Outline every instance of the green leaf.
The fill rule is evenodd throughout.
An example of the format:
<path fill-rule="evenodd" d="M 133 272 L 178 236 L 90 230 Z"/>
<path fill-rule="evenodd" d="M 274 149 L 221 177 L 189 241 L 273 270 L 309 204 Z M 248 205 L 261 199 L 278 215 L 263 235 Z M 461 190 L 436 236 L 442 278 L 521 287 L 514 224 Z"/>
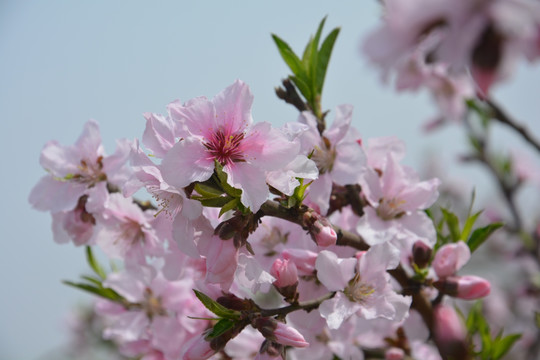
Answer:
<path fill-rule="evenodd" d="M 93 254 L 93 252 L 90 246 L 86 246 L 86 256 L 88 264 L 99 277 L 104 280 L 107 276 L 106 273 L 95 258 Z"/>
<path fill-rule="evenodd" d="M 112 289 L 100 287 L 89 284 L 81 283 L 77 283 L 69 281 L 63 281 L 64 284 L 68 285 L 93 294 L 113 301 L 118 302 L 124 300 L 121 296 Z"/>
<path fill-rule="evenodd" d="M 449 231 L 453 242 L 456 242 L 460 240 L 460 235 L 461 235 L 459 227 L 459 220 L 457 216 L 453 213 L 446 209 L 442 208 L 441 209 L 444 218 L 446 222 L 447 227 Z"/>
<path fill-rule="evenodd" d="M 535 321 L 536 327 L 540 329 L 540 312 L 535 312 Z"/>
<path fill-rule="evenodd" d="M 328 35 L 322 44 L 318 54 L 316 81 L 317 83 L 317 90 L 318 94 L 322 94 L 322 90 L 327 70 L 328 65 L 335 42 L 340 31 L 340 28 L 336 28 Z"/>
<path fill-rule="evenodd" d="M 287 64 L 291 70 L 294 75 L 305 78 L 306 76 L 305 72 L 304 67 L 301 61 L 288 44 L 276 35 L 272 33 L 272 37 L 277 46 L 280 53 L 283 59 Z"/>
<path fill-rule="evenodd" d="M 220 197 L 211 198 L 203 199 L 205 198 L 192 197 L 192 198 L 200 201 L 203 206 L 208 207 L 217 207 L 221 208 L 222 207 L 231 201 L 232 200 L 236 199 L 229 196 L 224 196 Z"/>
<path fill-rule="evenodd" d="M 493 343 L 492 350 L 492 356 L 494 360 L 500 359 L 507 353 L 517 340 L 521 338 L 521 334 L 511 334 Z"/>
<path fill-rule="evenodd" d="M 206 308 L 213 313 L 218 316 L 223 318 L 236 320 L 240 319 L 240 313 L 236 311 L 228 309 L 215 301 L 205 294 L 197 290 L 193 289 L 197 297 Z"/>
<path fill-rule="evenodd" d="M 497 223 L 493 223 L 481 228 L 475 230 L 467 241 L 467 245 L 469 246 L 471 253 L 473 252 L 494 233 L 498 229 L 505 225 L 499 222 Z"/>
<path fill-rule="evenodd" d="M 228 175 L 223 170 L 223 166 L 219 163 L 220 162 L 216 160 L 214 161 L 215 165 L 215 171 L 217 175 L 219 182 L 219 183 L 225 192 L 232 197 L 240 197 L 242 193 L 242 190 L 238 189 L 235 188 L 228 184 L 227 179 L 228 179 Z"/>
<path fill-rule="evenodd" d="M 240 202 L 239 198 L 233 198 L 233 199 L 229 201 L 229 202 L 222 206 L 221 210 L 220 210 L 218 218 L 219 217 L 220 217 L 226 212 L 230 210 L 236 209 L 240 203 Z"/>
<path fill-rule="evenodd" d="M 461 233 L 460 239 L 464 241 L 466 241 L 467 240 L 478 217 L 483 211 L 480 211 L 468 217 Z"/>
<path fill-rule="evenodd" d="M 310 43 L 309 62 L 308 72 L 308 76 L 310 80 L 310 87 L 313 94 L 314 98 L 320 94 L 317 87 L 317 81 L 318 59 L 318 48 L 321 34 L 326 20 L 326 15 L 321 21 L 314 37 Z"/>
<path fill-rule="evenodd" d="M 214 326 L 210 332 L 205 336 L 205 339 L 209 340 L 219 336 L 226 332 L 234 327 L 235 323 L 235 322 L 229 319 L 220 319 Z"/>
<path fill-rule="evenodd" d="M 82 275 L 81 278 L 93 284 L 94 284 L 99 287 L 103 288 L 101 280 L 91 276 Z"/>
<path fill-rule="evenodd" d="M 220 197 L 223 193 L 223 190 L 216 188 L 205 183 L 196 183 L 194 187 L 194 190 L 203 197 L 206 198 Z"/>
<path fill-rule="evenodd" d="M 291 81 L 294 83 L 304 97 L 310 104 L 310 106 L 311 106 L 314 99 L 314 96 L 307 82 L 308 81 L 303 80 L 296 76 L 290 76 Z"/>

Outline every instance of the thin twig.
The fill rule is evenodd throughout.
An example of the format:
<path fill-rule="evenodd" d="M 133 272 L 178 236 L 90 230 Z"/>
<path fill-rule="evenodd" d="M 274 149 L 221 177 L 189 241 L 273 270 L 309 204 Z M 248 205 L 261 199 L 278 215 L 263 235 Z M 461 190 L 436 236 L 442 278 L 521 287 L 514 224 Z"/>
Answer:
<path fill-rule="evenodd" d="M 491 99 L 487 99 L 486 102 L 492 110 L 493 114 L 492 113 L 493 118 L 504 124 L 505 124 L 513 129 L 523 137 L 523 139 L 540 152 L 540 142 L 534 138 L 527 130 L 524 126 L 518 123 L 512 118 L 496 103 Z"/>

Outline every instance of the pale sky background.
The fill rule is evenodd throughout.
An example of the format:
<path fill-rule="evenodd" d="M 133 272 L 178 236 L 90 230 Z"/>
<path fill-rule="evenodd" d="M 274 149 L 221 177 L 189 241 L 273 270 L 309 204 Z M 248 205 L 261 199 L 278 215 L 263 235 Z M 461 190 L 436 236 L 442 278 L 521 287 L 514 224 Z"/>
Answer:
<path fill-rule="evenodd" d="M 52 239 L 49 214 L 33 211 L 26 201 L 30 190 L 44 173 L 38 162 L 41 147 L 52 138 L 65 145 L 74 143 L 88 118 L 96 119 L 100 124 L 106 152 L 113 153 L 115 139 L 141 137 L 144 127 L 143 112 L 165 112 L 166 103 L 178 98 L 184 101 L 199 95 L 213 96 L 238 78 L 250 85 L 255 96 L 253 115 L 255 121 L 269 121 L 276 125 L 297 119 L 297 110 L 276 98 L 273 90 L 288 73 L 269 35 L 274 32 L 287 41 L 299 53 L 323 16 L 328 15 L 325 34 L 335 26 L 342 27 L 330 65 L 323 95 L 323 108 L 330 109 L 343 102 L 355 105 L 354 124 L 365 137 L 396 135 L 405 140 L 409 151 L 405 162 L 419 169 L 427 154 L 439 153 L 438 163 L 452 175 L 465 181 L 465 191 L 470 191 L 472 184 L 480 184 L 480 196 L 486 183 L 483 171 L 455 166 L 455 158 L 466 147 L 463 129 L 454 124 L 427 136 L 420 126 L 437 113 L 427 95 L 397 95 L 392 88 L 381 84 L 378 72 L 359 53 L 360 42 L 377 23 L 379 12 L 377 1 L 274 1 L 270 2 L 248 1 L 42 1 L 0 0 L 0 133 L 3 152 L 2 183 L 0 274 L 0 359 L 35 359 L 57 348 L 67 340 L 63 320 L 75 304 L 88 302 L 91 297 L 61 284 L 62 279 L 75 279 L 87 271 L 83 248 L 56 245 Z M 539 66 L 520 66 L 513 78 L 493 93 L 509 111 L 540 135 Z M 505 131 L 496 131 L 497 141 L 505 146 L 515 143 L 515 136 Z"/>

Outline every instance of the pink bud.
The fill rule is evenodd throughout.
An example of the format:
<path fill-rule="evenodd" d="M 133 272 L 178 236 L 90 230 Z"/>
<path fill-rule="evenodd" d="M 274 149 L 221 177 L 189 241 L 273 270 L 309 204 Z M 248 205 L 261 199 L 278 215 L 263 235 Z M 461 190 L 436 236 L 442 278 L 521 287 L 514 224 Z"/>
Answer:
<path fill-rule="evenodd" d="M 315 239 L 317 244 L 322 247 L 327 247 L 336 244 L 337 239 L 337 235 L 335 231 L 332 226 L 328 225 L 323 225 L 317 222 L 315 226 L 319 231 L 315 233 Z"/>
<path fill-rule="evenodd" d="M 275 338 L 275 341 L 281 344 L 301 348 L 308 347 L 309 343 L 305 341 L 304 337 L 295 329 L 281 322 L 277 322 L 277 327 L 273 330 L 273 334 Z"/>
<path fill-rule="evenodd" d="M 402 360 L 405 358 L 405 354 L 403 350 L 399 348 L 393 347 L 392 347 L 385 352 L 385 360 Z"/>
<path fill-rule="evenodd" d="M 278 258 L 274 262 L 271 268 L 270 272 L 277 280 L 272 284 L 278 288 L 281 288 L 297 284 L 298 280 L 298 274 L 296 266 L 292 261 L 287 260 L 283 260 Z"/>
<path fill-rule="evenodd" d="M 284 259 L 293 261 L 297 268 L 298 272 L 302 275 L 312 275 L 315 270 L 315 266 L 317 257 L 317 253 L 308 250 L 300 249 L 287 249 L 283 251 L 282 256 Z"/>
<path fill-rule="evenodd" d="M 471 275 L 467 275 L 458 278 L 457 287 L 457 297 L 467 300 L 473 300 L 481 298 L 489 295 L 490 291 L 490 282 L 480 277 Z"/>
<path fill-rule="evenodd" d="M 451 307 L 441 305 L 434 307 L 435 339 L 441 352 L 444 358 L 449 358 L 462 359 L 466 358 L 467 350 L 466 335 L 466 331 L 460 319 L 454 309 Z"/>
<path fill-rule="evenodd" d="M 444 245 L 438 250 L 432 263 L 433 268 L 439 277 L 445 277 L 453 275 L 458 270 L 470 259 L 470 251 L 468 246 L 462 241 L 456 243 Z"/>
<path fill-rule="evenodd" d="M 184 360 L 204 360 L 209 358 L 216 352 L 210 347 L 210 343 L 204 339 L 204 335 L 194 338 L 185 350 L 181 358 Z"/>

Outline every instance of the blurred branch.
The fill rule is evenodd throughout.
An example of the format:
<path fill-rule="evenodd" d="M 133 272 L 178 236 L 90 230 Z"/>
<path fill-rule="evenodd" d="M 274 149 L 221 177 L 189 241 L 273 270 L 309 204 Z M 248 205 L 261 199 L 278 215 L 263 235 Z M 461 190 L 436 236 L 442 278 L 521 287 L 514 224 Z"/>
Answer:
<path fill-rule="evenodd" d="M 514 130 L 521 135 L 523 139 L 540 152 L 540 143 L 535 139 L 531 135 L 524 126 L 518 123 L 505 112 L 494 100 L 490 99 L 486 99 L 486 102 L 490 107 L 493 113 L 492 116 L 501 123 L 505 124 Z"/>

